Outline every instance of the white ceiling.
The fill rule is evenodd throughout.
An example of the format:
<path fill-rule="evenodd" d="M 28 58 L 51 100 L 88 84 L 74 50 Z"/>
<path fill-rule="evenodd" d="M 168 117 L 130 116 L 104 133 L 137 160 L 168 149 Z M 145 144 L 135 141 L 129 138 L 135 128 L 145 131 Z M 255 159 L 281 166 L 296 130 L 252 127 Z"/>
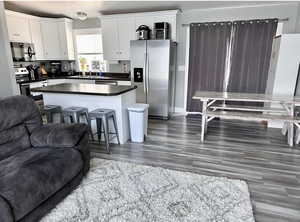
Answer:
<path fill-rule="evenodd" d="M 89 17 L 96 17 L 100 15 L 100 13 L 105 14 L 136 12 L 140 12 L 160 10 L 179 9 L 185 10 L 196 9 L 221 8 L 224 7 L 233 7 L 264 4 L 278 4 L 279 2 L 236 1 L 237 2 L 231 1 L 106 1 L 96 0 L 92 1 L 88 0 L 74 1 L 50 1 L 5 1 L 5 8 L 15 11 L 22 12 L 39 16 L 59 17 L 66 16 L 72 18 L 76 18 L 76 12 L 81 11 L 86 12 Z"/>

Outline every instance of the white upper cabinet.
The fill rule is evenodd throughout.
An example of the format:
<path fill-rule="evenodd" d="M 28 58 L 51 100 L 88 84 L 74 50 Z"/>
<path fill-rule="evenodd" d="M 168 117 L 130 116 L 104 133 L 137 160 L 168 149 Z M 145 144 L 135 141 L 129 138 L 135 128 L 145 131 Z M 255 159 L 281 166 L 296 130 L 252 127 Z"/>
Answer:
<path fill-rule="evenodd" d="M 135 40 L 134 19 L 102 19 L 102 30 L 103 46 L 104 60 L 129 60 L 130 40 Z"/>
<path fill-rule="evenodd" d="M 102 29 L 102 30 L 103 52 L 105 61 L 106 60 L 119 60 L 119 45 L 118 28 L 118 24 L 116 19 L 111 19 L 105 20 L 103 19 L 101 23 Z"/>
<path fill-rule="evenodd" d="M 45 20 L 41 21 L 41 26 L 42 36 L 44 48 L 44 58 L 47 60 L 53 60 L 60 59 L 62 58 L 62 54 L 61 50 L 58 23 L 54 20 L 55 21 Z"/>
<path fill-rule="evenodd" d="M 41 23 L 39 20 L 35 19 L 30 19 L 29 22 L 30 29 L 31 35 L 31 40 L 34 45 L 36 55 L 35 55 L 37 60 L 44 60 L 44 49 L 42 36 L 41 27 Z"/>
<path fill-rule="evenodd" d="M 128 19 L 124 20 L 118 20 L 118 30 L 119 48 L 119 59 L 122 60 L 129 60 L 130 56 L 130 40 L 134 40 L 135 38 L 134 19 Z"/>
<path fill-rule="evenodd" d="M 65 20 L 63 21 L 54 19 L 52 20 L 47 19 L 41 21 L 41 27 L 42 35 L 44 50 L 44 58 L 47 60 L 74 60 L 74 50 L 73 41 L 72 26 L 72 22 Z"/>
<path fill-rule="evenodd" d="M 7 23 L 9 39 L 12 42 L 18 42 L 31 43 L 31 38 L 29 26 L 29 20 L 28 18 L 24 18 L 8 14 L 6 20 L 7 18 Z"/>
<path fill-rule="evenodd" d="M 75 58 L 74 50 L 73 37 L 73 33 L 72 22 L 65 20 L 67 21 L 59 22 L 58 21 L 58 26 L 60 43 L 62 56 L 62 60 L 74 60 Z"/>
<path fill-rule="evenodd" d="M 6 10 L 7 23 L 9 36 L 9 40 L 12 42 L 16 42 L 33 43 L 34 45 L 37 60 L 74 60 L 75 58 L 73 40 L 73 27 L 72 20 L 64 18 L 44 18 L 28 15 L 21 13 Z"/>
<path fill-rule="evenodd" d="M 177 24 L 177 10 L 172 10 L 168 11 L 139 13 L 123 14 L 107 15 L 101 16 L 103 46 L 104 60 L 129 60 L 130 56 L 130 40 L 136 40 L 136 29 L 141 25 L 147 25 L 153 32 L 153 27 L 155 22 L 165 22 L 169 23 L 170 27 L 170 36 L 173 41 L 177 40 L 176 36 Z"/>

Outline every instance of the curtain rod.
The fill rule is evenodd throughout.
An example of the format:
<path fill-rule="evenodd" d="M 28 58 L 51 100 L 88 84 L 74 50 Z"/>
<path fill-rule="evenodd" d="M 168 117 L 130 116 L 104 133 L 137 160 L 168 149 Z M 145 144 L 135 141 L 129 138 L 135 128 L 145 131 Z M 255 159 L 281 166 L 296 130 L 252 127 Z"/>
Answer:
<path fill-rule="evenodd" d="M 278 19 L 278 22 L 285 22 L 289 21 L 289 18 L 285 18 L 281 19 Z M 183 28 L 184 27 L 190 26 L 190 24 L 182 24 Z M 226 21 L 225 20 L 225 22 L 226 22 Z"/>

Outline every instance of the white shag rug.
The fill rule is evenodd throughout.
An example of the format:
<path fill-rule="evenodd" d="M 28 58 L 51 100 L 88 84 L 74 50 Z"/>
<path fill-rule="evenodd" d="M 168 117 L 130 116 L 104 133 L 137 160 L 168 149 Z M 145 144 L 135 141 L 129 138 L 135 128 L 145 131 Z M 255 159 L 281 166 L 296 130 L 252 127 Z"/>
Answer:
<path fill-rule="evenodd" d="M 243 181 L 224 178 L 207 176 L 190 173 L 128 163 L 94 158 L 91 161 L 91 169 L 87 176 L 83 180 L 79 187 L 68 196 L 41 220 L 43 222 L 98 222 L 102 221 L 117 222 L 129 221 L 144 222 L 156 221 L 163 222 L 191 221 L 212 222 L 254 222 L 252 208 L 247 184 Z"/>

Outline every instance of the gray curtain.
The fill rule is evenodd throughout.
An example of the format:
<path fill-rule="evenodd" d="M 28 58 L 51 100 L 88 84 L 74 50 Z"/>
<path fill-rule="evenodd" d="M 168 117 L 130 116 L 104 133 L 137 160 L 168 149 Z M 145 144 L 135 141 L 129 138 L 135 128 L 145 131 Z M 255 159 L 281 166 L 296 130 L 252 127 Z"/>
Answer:
<path fill-rule="evenodd" d="M 273 38 L 275 37 L 277 27 L 278 19 L 267 19 L 263 20 L 234 21 L 233 26 L 232 51 L 231 57 L 230 74 L 228 80 L 227 92 L 256 93 L 265 93 L 272 47 Z"/>
<path fill-rule="evenodd" d="M 189 62 L 188 90 L 187 101 L 187 111 L 192 112 L 197 112 L 201 110 L 201 106 L 200 102 L 192 99 L 192 98 L 196 90 L 224 91 L 224 80 L 226 65 L 226 60 L 230 39 L 232 22 L 219 22 L 217 23 L 194 23 L 190 24 L 190 39 Z"/>

